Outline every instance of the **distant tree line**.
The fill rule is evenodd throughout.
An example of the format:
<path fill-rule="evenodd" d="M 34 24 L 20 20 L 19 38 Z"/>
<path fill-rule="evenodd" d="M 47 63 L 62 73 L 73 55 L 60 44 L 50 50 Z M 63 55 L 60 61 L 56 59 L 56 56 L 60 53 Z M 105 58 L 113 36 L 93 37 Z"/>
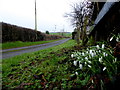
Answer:
<path fill-rule="evenodd" d="M 2 22 L 2 42 L 6 42 L 17 41 L 21 41 L 25 42 L 30 41 L 32 42 L 37 41 L 52 40 L 58 39 L 63 37 L 62 36 L 54 35 L 50 35 L 43 33 L 42 32 L 33 30 L 34 29 L 25 28 L 14 25 L 9 24 Z M 37 35 L 37 39 L 36 37 Z"/>

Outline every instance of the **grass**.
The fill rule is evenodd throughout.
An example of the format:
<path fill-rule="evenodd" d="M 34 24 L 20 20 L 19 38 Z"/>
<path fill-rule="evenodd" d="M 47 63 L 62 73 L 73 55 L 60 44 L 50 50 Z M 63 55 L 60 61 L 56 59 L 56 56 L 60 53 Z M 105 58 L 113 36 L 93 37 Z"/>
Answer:
<path fill-rule="evenodd" d="M 67 37 L 71 37 L 72 33 L 62 33 L 64 34 L 60 33 L 49 33 L 52 35 L 62 35 Z"/>
<path fill-rule="evenodd" d="M 57 39 L 57 40 L 53 40 L 45 41 L 31 42 L 24 42 L 20 41 L 10 42 L 2 43 L 2 49 L 7 49 L 20 47 L 29 46 L 41 44 L 53 42 L 59 40 L 60 40 L 62 39 Z M 0 43 L 0 45 L 1 45 L 1 44 Z"/>
<path fill-rule="evenodd" d="M 4 58 L 2 67 L 3 75 L 3 88 L 17 88 L 15 87 L 24 88 L 47 88 L 54 87 L 51 85 L 54 85 L 61 82 L 62 78 L 64 82 L 64 78 L 65 79 L 69 77 L 70 73 L 67 73 L 66 70 L 68 69 L 69 65 L 70 64 L 65 64 L 68 56 L 67 56 L 69 52 L 66 50 L 70 50 L 75 44 L 75 41 L 71 40 L 70 40 L 65 43 L 57 46 L 42 50 L 32 53 L 22 54 L 24 55 L 14 57 L 9 59 L 5 59 Z M 46 85 L 43 83 L 47 83 Z M 50 81 L 49 82 L 49 83 L 46 82 Z M 64 87 L 64 84 L 63 85 Z"/>

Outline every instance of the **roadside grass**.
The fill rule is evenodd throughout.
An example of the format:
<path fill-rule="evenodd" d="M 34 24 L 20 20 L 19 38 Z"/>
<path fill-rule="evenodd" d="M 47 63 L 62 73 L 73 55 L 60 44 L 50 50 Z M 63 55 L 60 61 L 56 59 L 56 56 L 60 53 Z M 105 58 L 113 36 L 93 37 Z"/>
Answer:
<path fill-rule="evenodd" d="M 24 42 L 20 41 L 10 42 L 2 43 L 2 49 L 7 49 L 20 47 L 29 46 L 41 44 L 48 43 L 60 40 L 62 39 L 58 39 L 56 40 L 43 41 L 31 42 Z M 0 45 L 1 45 L 1 44 L 0 43 Z"/>
<path fill-rule="evenodd" d="M 61 35 L 62 37 L 62 35 L 67 37 L 71 37 L 72 33 L 62 33 L 64 34 L 60 33 L 49 33 L 52 35 Z"/>
<path fill-rule="evenodd" d="M 53 85 L 57 85 L 57 87 L 61 87 L 59 86 L 62 81 L 60 80 L 64 80 L 63 81 L 70 76 L 70 72 L 67 72 L 69 65 L 70 64 L 66 63 L 68 55 L 70 55 L 69 52 L 74 45 L 76 45 L 75 41 L 74 40 L 70 40 L 65 43 L 57 46 L 46 49 L 31 53 L 24 54 L 19 56 L 16 56 L 12 58 L 8 59 L 4 59 L 2 63 L 2 70 L 3 74 L 2 75 L 3 81 L 2 86 L 3 84 L 3 89 L 8 88 L 51 88 L 56 87 Z M 64 87 L 64 83 L 62 86 Z"/>

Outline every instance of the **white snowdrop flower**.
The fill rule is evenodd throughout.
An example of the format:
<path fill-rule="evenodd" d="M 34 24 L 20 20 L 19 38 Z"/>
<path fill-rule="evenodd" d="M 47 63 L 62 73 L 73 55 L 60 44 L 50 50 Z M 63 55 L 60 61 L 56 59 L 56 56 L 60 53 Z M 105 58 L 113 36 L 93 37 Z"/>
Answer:
<path fill-rule="evenodd" d="M 89 61 L 87 62 L 91 64 L 91 61 Z"/>
<path fill-rule="evenodd" d="M 96 55 L 93 53 L 91 53 L 91 56 L 94 57 Z"/>
<path fill-rule="evenodd" d="M 104 72 L 106 69 L 106 67 L 104 67 L 103 70 Z"/>
<path fill-rule="evenodd" d="M 77 66 L 77 61 L 75 61 L 73 62 L 74 66 Z"/>
<path fill-rule="evenodd" d="M 117 58 L 116 58 L 113 60 L 114 64 L 117 60 Z"/>
<path fill-rule="evenodd" d="M 103 50 L 105 46 L 103 43 L 102 46 Z"/>
<path fill-rule="evenodd" d="M 78 75 L 78 72 L 75 72 L 76 75 Z"/>
<path fill-rule="evenodd" d="M 89 51 L 91 55 L 92 51 L 92 50 Z"/>
<path fill-rule="evenodd" d="M 93 83 L 94 83 L 93 79 L 92 82 Z"/>
<path fill-rule="evenodd" d="M 71 55 L 72 59 L 74 56 L 72 53 Z"/>
<path fill-rule="evenodd" d="M 107 52 L 105 55 L 106 56 L 108 56 Z"/>
<path fill-rule="evenodd" d="M 99 49 L 99 45 L 95 46 Z"/>
<path fill-rule="evenodd" d="M 83 56 L 86 54 L 82 53 Z"/>
<path fill-rule="evenodd" d="M 87 63 L 88 62 L 85 62 L 85 66 Z"/>
<path fill-rule="evenodd" d="M 99 60 L 100 63 L 102 63 L 102 57 L 100 57 Z"/>
<path fill-rule="evenodd" d="M 101 50 L 99 50 L 99 53 L 101 53 Z"/>
<path fill-rule="evenodd" d="M 82 69 L 82 64 L 79 64 L 80 69 Z"/>
<path fill-rule="evenodd" d="M 87 59 L 89 58 L 85 57 L 86 60 L 89 60 Z"/>
<path fill-rule="evenodd" d="M 113 37 L 111 37 L 110 40 L 111 42 L 113 39 Z"/>
<path fill-rule="evenodd" d="M 119 38 L 117 36 L 116 41 L 119 42 Z"/>
<path fill-rule="evenodd" d="M 89 68 L 91 68 L 91 65 L 88 65 Z"/>
<path fill-rule="evenodd" d="M 103 55 L 106 56 L 106 54 L 107 53 L 103 52 Z"/>

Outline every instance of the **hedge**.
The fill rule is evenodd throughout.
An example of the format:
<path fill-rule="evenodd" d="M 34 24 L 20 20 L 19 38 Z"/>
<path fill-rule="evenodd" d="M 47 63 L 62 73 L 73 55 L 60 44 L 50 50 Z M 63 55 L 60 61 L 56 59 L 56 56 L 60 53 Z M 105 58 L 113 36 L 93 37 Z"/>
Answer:
<path fill-rule="evenodd" d="M 49 40 L 53 40 L 61 38 L 64 38 L 62 36 L 54 35 L 50 35 L 43 33 L 39 31 L 36 31 L 32 29 L 21 27 L 14 25 L 13 25 L 6 23 L 2 22 L 2 42 L 6 42 L 19 41 L 27 42 L 28 41 L 34 42 L 35 41 L 42 41 Z"/>

